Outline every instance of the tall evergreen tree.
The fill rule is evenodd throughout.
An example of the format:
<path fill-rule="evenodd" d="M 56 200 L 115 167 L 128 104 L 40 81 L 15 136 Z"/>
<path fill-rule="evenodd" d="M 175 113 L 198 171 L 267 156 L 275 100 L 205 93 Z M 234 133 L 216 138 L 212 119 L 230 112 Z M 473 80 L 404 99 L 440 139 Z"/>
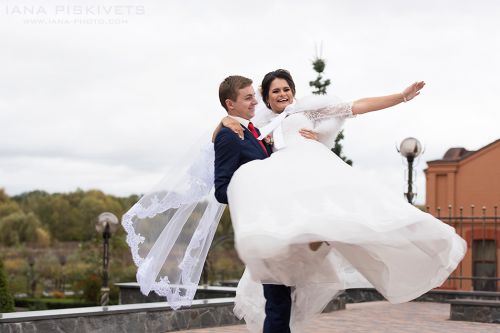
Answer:
<path fill-rule="evenodd" d="M 324 79 L 323 75 L 326 65 L 325 59 L 321 58 L 321 55 L 316 55 L 316 58 L 312 61 L 313 69 L 317 73 L 317 77 L 314 81 L 310 81 L 309 84 L 314 89 L 312 94 L 323 95 L 327 94 L 327 88 L 331 83 L 330 79 Z M 342 151 L 343 147 L 341 142 L 345 137 L 342 129 L 337 136 L 335 140 L 335 146 L 331 150 L 338 156 L 348 164 L 352 166 L 353 162 L 344 155 Z"/>
<path fill-rule="evenodd" d="M 314 71 L 318 73 L 317 76 L 316 80 L 312 81 L 309 82 L 309 85 L 314 88 L 313 93 L 319 95 L 323 95 L 327 94 L 326 90 L 327 88 L 331 83 L 330 79 L 323 80 L 323 73 L 326 66 L 326 61 L 318 56 L 316 56 L 316 59 L 312 61 L 312 63 Z"/>
<path fill-rule="evenodd" d="M 0 257 L 0 313 L 15 312 L 14 304 L 14 300 L 9 290 L 7 277 L 4 268 L 3 260 Z"/>
<path fill-rule="evenodd" d="M 342 129 L 337 136 L 335 140 L 335 144 L 333 148 L 331 150 L 345 162 L 349 165 L 352 166 L 353 164 L 352 160 L 343 155 L 342 151 L 343 147 L 340 141 L 344 139 L 344 133 Z"/>

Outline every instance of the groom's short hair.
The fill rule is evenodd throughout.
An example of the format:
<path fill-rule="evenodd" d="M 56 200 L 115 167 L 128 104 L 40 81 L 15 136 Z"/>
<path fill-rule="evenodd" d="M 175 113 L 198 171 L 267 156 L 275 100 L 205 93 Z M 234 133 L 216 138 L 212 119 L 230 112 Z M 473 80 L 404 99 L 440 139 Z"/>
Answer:
<path fill-rule="evenodd" d="M 228 111 L 227 106 L 225 102 L 228 99 L 235 101 L 237 100 L 239 90 L 249 86 L 254 82 L 250 79 L 242 76 L 235 75 L 229 76 L 224 79 L 221 83 L 219 87 L 219 99 L 222 106 Z"/>

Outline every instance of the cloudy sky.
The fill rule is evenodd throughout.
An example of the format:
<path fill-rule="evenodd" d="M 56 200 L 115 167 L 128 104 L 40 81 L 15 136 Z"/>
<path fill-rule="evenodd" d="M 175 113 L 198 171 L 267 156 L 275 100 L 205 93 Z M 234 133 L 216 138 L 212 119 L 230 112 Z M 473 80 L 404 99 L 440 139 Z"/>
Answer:
<path fill-rule="evenodd" d="M 202 132 L 214 127 L 225 113 L 218 103 L 217 91 L 219 82 L 230 74 L 242 74 L 259 82 L 264 74 L 277 68 L 289 69 L 298 85 L 297 97 L 308 95 L 311 91 L 308 82 L 316 77 L 311 67 L 316 45 L 322 44 L 322 56 L 327 59 L 326 76 L 334 82 L 328 92 L 347 100 L 399 92 L 415 80 L 425 80 L 427 85 L 420 96 L 410 103 L 350 120 L 345 127 L 345 152 L 358 168 L 385 182 L 398 193 L 404 192 L 404 163 L 394 147 L 405 137 L 416 136 L 426 148 L 417 168 L 418 203 L 425 201 L 425 161 L 441 158 L 448 148 L 461 146 L 474 151 L 500 137 L 500 119 L 498 106 L 500 43 L 500 2 L 495 0 L 469 1 L 461 0 L 383 1 L 340 0 L 278 1 L 119 1 L 0 1 L 0 185 L 11 195 L 38 189 L 54 192 L 96 188 L 119 195 L 145 192 L 194 145 Z"/>

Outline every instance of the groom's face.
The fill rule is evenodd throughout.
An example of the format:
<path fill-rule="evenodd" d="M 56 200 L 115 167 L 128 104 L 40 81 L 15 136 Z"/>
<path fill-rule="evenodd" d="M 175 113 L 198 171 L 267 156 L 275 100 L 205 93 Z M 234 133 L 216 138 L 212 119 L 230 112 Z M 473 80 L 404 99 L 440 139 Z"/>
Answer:
<path fill-rule="evenodd" d="M 255 113 L 255 106 L 257 105 L 257 101 L 255 97 L 255 92 L 252 86 L 248 86 L 239 90 L 238 95 L 235 102 L 229 99 L 225 101 L 228 107 L 228 111 L 229 115 L 236 116 L 249 120 L 254 117 Z"/>

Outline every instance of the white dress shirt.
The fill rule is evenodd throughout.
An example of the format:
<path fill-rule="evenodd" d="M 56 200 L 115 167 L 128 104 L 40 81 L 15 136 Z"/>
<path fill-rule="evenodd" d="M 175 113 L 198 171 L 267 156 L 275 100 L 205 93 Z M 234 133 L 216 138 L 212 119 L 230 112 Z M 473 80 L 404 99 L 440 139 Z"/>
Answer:
<path fill-rule="evenodd" d="M 230 117 L 236 120 L 237 121 L 247 129 L 248 129 L 248 126 L 250 122 L 250 120 L 245 119 L 241 117 L 229 115 L 229 117 Z"/>

